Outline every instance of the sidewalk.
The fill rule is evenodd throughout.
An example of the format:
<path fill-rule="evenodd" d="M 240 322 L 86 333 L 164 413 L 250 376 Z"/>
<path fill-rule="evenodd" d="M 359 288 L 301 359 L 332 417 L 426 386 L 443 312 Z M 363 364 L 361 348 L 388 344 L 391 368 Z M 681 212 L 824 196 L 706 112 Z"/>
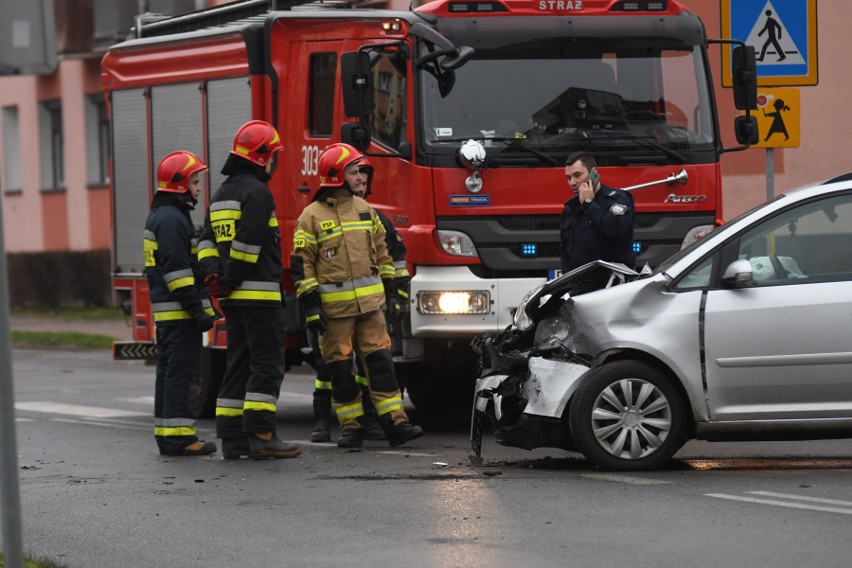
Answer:
<path fill-rule="evenodd" d="M 58 319 L 12 316 L 10 320 L 10 330 L 15 331 L 44 332 L 75 332 L 107 336 L 117 340 L 132 340 L 131 329 L 125 320 L 100 320 L 92 321 L 86 320 Z"/>

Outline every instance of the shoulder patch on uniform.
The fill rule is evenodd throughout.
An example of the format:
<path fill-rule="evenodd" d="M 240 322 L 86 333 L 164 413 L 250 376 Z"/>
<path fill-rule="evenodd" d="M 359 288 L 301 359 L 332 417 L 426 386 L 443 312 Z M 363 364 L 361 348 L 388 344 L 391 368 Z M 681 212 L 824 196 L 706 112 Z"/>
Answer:
<path fill-rule="evenodd" d="M 614 190 L 611 191 L 611 192 L 607 194 L 607 197 L 612 197 L 617 196 L 617 192 Z"/>
<path fill-rule="evenodd" d="M 365 211 L 367 212 L 360 212 L 358 217 L 362 220 L 367 220 L 367 221 L 371 220 L 371 215 L 369 211 Z"/>
<path fill-rule="evenodd" d="M 609 210 L 613 215 L 620 216 L 625 214 L 628 210 L 628 206 L 624 204 L 620 203 L 616 203 L 611 206 Z"/>

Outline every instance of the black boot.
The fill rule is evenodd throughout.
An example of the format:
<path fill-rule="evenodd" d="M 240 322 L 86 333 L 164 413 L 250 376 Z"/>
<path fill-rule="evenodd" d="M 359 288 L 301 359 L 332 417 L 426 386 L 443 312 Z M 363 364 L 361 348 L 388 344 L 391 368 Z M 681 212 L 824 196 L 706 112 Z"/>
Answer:
<path fill-rule="evenodd" d="M 245 435 L 240 437 L 231 437 L 222 439 L 222 455 L 223 459 L 238 459 L 244 456 L 249 456 L 250 450 L 249 439 Z"/>
<path fill-rule="evenodd" d="M 255 433 L 249 435 L 249 441 L 250 449 L 249 458 L 258 460 L 267 459 L 275 459 L 295 457 L 301 454 L 301 448 L 296 444 L 282 441 L 271 431 L 266 433 Z"/>
<path fill-rule="evenodd" d="M 330 442 L 331 399 L 331 391 L 327 390 L 314 390 L 313 397 L 314 425 L 310 438 L 312 442 Z"/>
<path fill-rule="evenodd" d="M 361 429 L 351 428 L 347 428 L 342 431 L 341 437 L 340 437 L 337 442 L 338 447 L 345 448 L 359 448 L 363 446 L 363 437 Z"/>
<path fill-rule="evenodd" d="M 370 398 L 369 390 L 362 387 L 362 403 L 364 414 L 358 420 L 362 427 L 363 438 L 367 440 L 383 440 L 387 439 L 385 433 L 377 419 L 375 408 Z"/>
<path fill-rule="evenodd" d="M 387 436 L 388 442 L 391 447 L 399 446 L 422 436 L 424 432 L 420 426 L 415 426 L 406 421 L 395 425 L 389 413 L 379 417 L 379 422 Z"/>
<path fill-rule="evenodd" d="M 420 426 L 416 426 L 406 422 L 401 422 L 403 423 L 396 424 L 388 436 L 389 446 L 394 447 L 405 444 L 407 442 L 423 436 L 424 431 Z"/>

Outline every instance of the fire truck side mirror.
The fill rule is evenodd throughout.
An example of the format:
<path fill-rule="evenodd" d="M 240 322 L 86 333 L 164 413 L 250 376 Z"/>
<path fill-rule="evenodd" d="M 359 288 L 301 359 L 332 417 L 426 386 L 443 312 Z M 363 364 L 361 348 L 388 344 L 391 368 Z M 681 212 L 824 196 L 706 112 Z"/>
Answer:
<path fill-rule="evenodd" d="M 370 58 L 367 52 L 347 52 L 342 54 L 341 61 L 341 85 L 344 102 L 344 116 L 349 117 L 361 118 L 373 112 L 373 96 L 372 75 L 370 69 Z"/>
<path fill-rule="evenodd" d="M 351 145 L 362 152 L 367 152 L 371 141 L 370 126 L 362 122 L 349 122 L 341 125 L 341 141 Z"/>
<path fill-rule="evenodd" d="M 734 125 L 736 137 L 739 144 L 746 146 L 756 144 L 759 142 L 759 132 L 757 118 L 753 116 L 740 116 L 735 119 Z"/>
<path fill-rule="evenodd" d="M 732 57 L 732 68 L 734 99 L 736 108 L 740 110 L 757 110 L 757 74 L 755 54 L 754 46 L 739 45 L 733 48 Z"/>

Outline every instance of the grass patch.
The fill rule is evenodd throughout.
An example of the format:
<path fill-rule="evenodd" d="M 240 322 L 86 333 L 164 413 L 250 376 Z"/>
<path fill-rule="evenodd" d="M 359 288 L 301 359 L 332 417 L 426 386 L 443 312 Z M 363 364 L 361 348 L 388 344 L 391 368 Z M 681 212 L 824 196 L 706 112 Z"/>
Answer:
<path fill-rule="evenodd" d="M 26 318 L 49 319 L 60 319 L 94 321 L 114 321 L 126 319 L 120 307 L 87 307 L 80 305 L 66 305 L 58 307 L 12 307 L 10 311 L 12 316 Z"/>
<path fill-rule="evenodd" d="M 66 566 L 47 559 L 34 559 L 24 558 L 24 568 L 67 568 Z M 0 568 L 4 568 L 5 564 L 4 554 L 0 551 Z"/>
<path fill-rule="evenodd" d="M 78 332 L 43 332 L 21 331 L 11 331 L 12 346 L 20 348 L 37 347 L 46 347 L 92 349 L 110 348 L 115 340 L 111 337 L 97 334 L 90 334 Z"/>

